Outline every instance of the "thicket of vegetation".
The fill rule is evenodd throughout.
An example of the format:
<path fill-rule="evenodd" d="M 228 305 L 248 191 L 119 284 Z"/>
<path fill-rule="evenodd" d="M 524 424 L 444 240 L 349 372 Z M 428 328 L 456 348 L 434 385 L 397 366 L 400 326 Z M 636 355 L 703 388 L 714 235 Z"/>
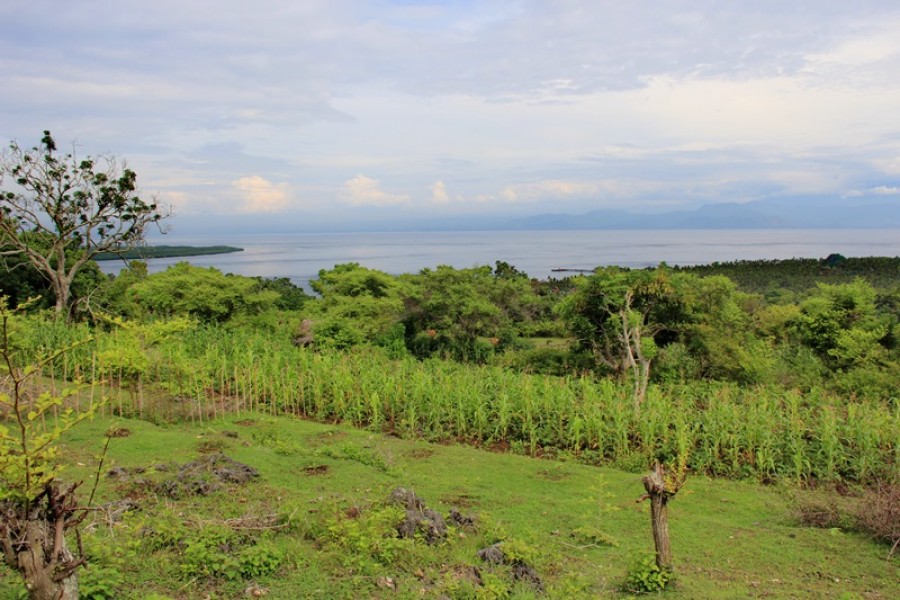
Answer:
<path fill-rule="evenodd" d="M 684 453 L 695 471 L 736 477 L 872 482 L 897 476 L 900 417 L 896 396 L 898 315 L 895 290 L 878 290 L 861 278 L 846 284 L 821 284 L 796 303 L 773 303 L 740 291 L 724 276 L 701 277 L 662 268 L 632 271 L 607 267 L 590 276 L 552 283 L 531 281 L 509 265 L 458 270 L 447 267 L 396 277 L 351 263 L 322 272 L 313 286 L 320 297 L 308 297 L 285 280 L 269 281 L 228 275 L 182 263 L 152 276 L 137 262 L 92 293 L 94 322 L 65 323 L 37 313 L 30 318 L 28 346 L 36 350 L 61 346 L 91 334 L 95 337 L 55 366 L 54 377 L 92 381 L 99 395 L 115 384 L 115 412 L 158 419 L 203 418 L 222 412 L 263 409 L 435 440 L 460 440 L 535 454 L 565 454 L 637 469 Z M 144 403 L 144 389 L 164 390 L 175 399 L 162 405 Z"/>

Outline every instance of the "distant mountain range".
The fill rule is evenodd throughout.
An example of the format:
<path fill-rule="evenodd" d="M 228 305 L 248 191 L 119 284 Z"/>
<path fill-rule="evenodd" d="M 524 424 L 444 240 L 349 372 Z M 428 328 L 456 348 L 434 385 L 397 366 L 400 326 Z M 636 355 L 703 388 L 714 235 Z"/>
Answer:
<path fill-rule="evenodd" d="M 625 209 L 600 209 L 581 214 L 547 213 L 530 216 L 466 215 L 432 217 L 410 214 L 402 207 L 364 211 L 347 210 L 340 218 L 313 218 L 298 214 L 220 215 L 180 216 L 175 224 L 178 232 L 230 234 L 235 233 L 351 232 L 503 231 L 532 230 L 764 229 L 900 229 L 900 196 L 889 196 L 877 199 L 818 197 L 810 196 L 762 200 L 744 203 L 723 203 L 703 205 L 697 208 L 651 213 Z"/>
<path fill-rule="evenodd" d="M 499 228 L 517 230 L 584 230 L 639 229 L 807 229 L 900 228 L 900 201 L 860 204 L 841 199 L 813 198 L 795 198 L 790 201 L 759 201 L 747 203 L 729 203 L 705 205 L 693 210 L 679 210 L 661 213 L 645 214 L 623 210 L 595 210 L 582 215 L 544 214 L 511 220 Z"/>

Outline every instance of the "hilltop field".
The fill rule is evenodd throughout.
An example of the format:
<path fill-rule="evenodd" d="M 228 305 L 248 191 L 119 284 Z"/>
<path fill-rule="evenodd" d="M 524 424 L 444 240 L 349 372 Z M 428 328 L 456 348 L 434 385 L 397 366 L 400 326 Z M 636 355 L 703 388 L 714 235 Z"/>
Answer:
<path fill-rule="evenodd" d="M 565 460 L 539 459 L 449 444 L 400 439 L 340 425 L 319 424 L 290 417 L 249 412 L 194 424 L 158 425 L 135 419 L 99 418 L 76 429 L 65 439 L 66 478 L 82 478 L 90 488 L 96 467 L 88 467 L 102 448 L 105 432 L 113 434 L 98 486 L 96 512 L 87 520 L 82 536 L 91 566 L 82 573 L 82 590 L 88 598 L 240 598 L 259 590 L 270 598 L 627 598 L 633 594 L 623 590 L 628 574 L 653 552 L 647 502 L 637 502 L 643 491 L 638 474 Z M 821 528 L 805 521 L 801 507 L 850 505 L 863 499 L 850 490 L 814 490 L 699 477 L 692 475 L 671 506 L 671 531 L 678 574 L 665 595 L 674 598 L 844 598 L 889 599 L 897 596 L 899 571 L 896 559 L 887 561 L 888 548 L 837 522 Z M 396 528 L 404 513 L 388 499 L 400 487 L 412 491 L 446 520 L 454 509 L 473 522 L 449 523 L 445 536 L 431 544 L 421 532 L 411 539 L 399 538 Z M 243 483 L 221 481 L 205 468 L 195 480 L 185 476 L 184 464 L 224 455 L 259 472 Z M 513 565 L 486 563 L 477 552 L 498 542 L 533 569 L 533 578 L 517 577 Z M 0 581 L 1 598 L 18 598 L 16 577 L 7 570 Z"/>
<path fill-rule="evenodd" d="M 52 298 L 2 310 L 0 348 L 7 370 L 2 389 L 2 536 L 8 563 L 0 573 L 0 598 L 20 598 L 25 592 L 14 558 L 22 555 L 21 516 L 80 481 L 66 497 L 75 509 L 57 525 L 71 550 L 81 597 L 95 599 L 284 598 L 628 598 L 648 591 L 676 598 L 829 598 L 885 600 L 900 595 L 897 545 L 900 541 L 900 406 L 897 402 L 900 276 L 897 259 L 829 259 L 823 261 L 725 264 L 696 270 L 602 268 L 586 276 L 534 282 L 506 263 L 461 270 L 445 267 L 396 277 L 351 263 L 320 272 L 312 298 L 288 281 L 241 277 L 179 263 L 156 275 L 137 262 L 117 276 L 80 282 L 67 320 L 54 311 Z M 657 463 L 664 469 L 673 556 L 671 567 L 659 568 L 642 477 Z"/>

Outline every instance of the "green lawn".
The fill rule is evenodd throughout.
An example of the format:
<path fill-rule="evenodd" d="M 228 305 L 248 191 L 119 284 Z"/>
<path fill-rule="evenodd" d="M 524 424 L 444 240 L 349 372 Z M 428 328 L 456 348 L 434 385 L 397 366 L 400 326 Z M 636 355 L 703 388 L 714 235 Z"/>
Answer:
<path fill-rule="evenodd" d="M 128 496 L 141 506 L 116 524 L 107 523 L 99 513 L 85 521 L 84 546 L 94 562 L 89 573 L 82 572 L 83 589 L 98 598 L 243 598 L 257 586 L 271 598 L 625 598 L 621 587 L 632 564 L 653 551 L 647 503 L 635 502 L 643 492 L 639 475 L 611 469 L 386 437 L 350 428 L 253 413 L 197 425 L 157 426 L 143 421 L 115 420 L 130 436 L 113 439 L 103 469 L 151 467 L 118 480 L 102 476 L 97 493 L 100 503 Z M 888 548 L 849 531 L 800 527 L 793 516 L 792 500 L 800 490 L 692 476 L 670 506 L 671 531 L 678 579 L 665 595 L 672 598 L 900 598 L 899 560 L 886 561 Z M 153 487 L 172 474 L 160 463 L 185 463 L 217 450 L 260 471 L 259 479 L 246 485 L 227 485 L 207 496 L 168 498 Z M 394 537 L 394 525 L 403 514 L 385 503 L 390 492 L 400 486 L 410 489 L 445 517 L 452 507 L 477 519 L 476 529 L 453 528 L 444 542 L 430 547 L 421 537 L 406 541 Z M 82 498 L 88 494 L 104 432 L 113 421 L 99 419 L 76 428 L 66 437 L 67 477 L 85 478 Z M 515 581 L 509 565 L 487 565 L 475 552 L 498 541 L 528 563 L 542 580 L 543 594 L 529 581 Z M 19 587 L 14 573 L 0 570 L 0 598 L 16 598 Z"/>

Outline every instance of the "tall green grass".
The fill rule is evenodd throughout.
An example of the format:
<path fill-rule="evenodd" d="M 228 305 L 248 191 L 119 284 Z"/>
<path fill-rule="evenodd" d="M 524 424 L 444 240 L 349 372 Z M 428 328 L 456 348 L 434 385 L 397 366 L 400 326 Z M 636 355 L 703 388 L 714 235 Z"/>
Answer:
<path fill-rule="evenodd" d="M 381 349 L 357 348 L 348 352 L 316 352 L 292 347 L 287 336 L 244 328 L 202 327 L 178 334 L 143 350 L 137 376 L 112 357 L 135 351 L 115 331 L 97 333 L 95 343 L 80 348 L 56 369 L 55 377 L 94 378 L 92 386 L 113 395 L 110 411 L 160 420 L 179 419 L 203 420 L 223 414 L 262 411 L 329 422 L 346 421 L 358 427 L 436 441 L 460 441 L 537 455 L 567 455 L 595 463 L 637 469 L 687 451 L 692 470 L 713 475 L 760 479 L 872 481 L 897 477 L 900 460 L 900 404 L 894 398 L 881 401 L 846 399 L 815 390 L 807 394 L 770 387 L 741 388 L 732 384 L 701 383 L 651 388 L 638 414 L 633 411 L 629 389 L 612 381 L 583 377 L 558 377 L 522 374 L 496 367 L 464 365 L 443 360 L 390 359 Z M 32 334 L 31 345 L 57 344 L 87 332 L 54 325 Z"/>

